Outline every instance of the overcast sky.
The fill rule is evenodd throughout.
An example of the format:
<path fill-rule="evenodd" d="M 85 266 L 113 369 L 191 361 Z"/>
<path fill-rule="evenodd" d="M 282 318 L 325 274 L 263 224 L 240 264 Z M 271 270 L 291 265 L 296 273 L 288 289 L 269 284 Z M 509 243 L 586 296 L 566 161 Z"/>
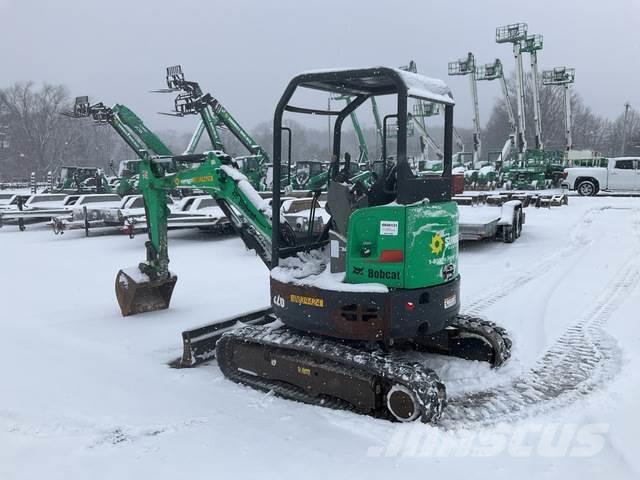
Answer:
<path fill-rule="evenodd" d="M 72 96 L 88 94 L 92 100 L 126 104 L 139 114 L 152 129 L 188 130 L 196 122 L 156 115 L 171 108 L 172 97 L 148 93 L 150 89 L 164 87 L 165 66 L 181 63 L 188 77 L 200 82 L 204 90 L 212 93 L 247 129 L 272 118 L 273 108 L 290 78 L 300 71 L 316 68 L 385 65 L 400 66 L 414 58 L 421 73 L 448 81 L 456 99 L 456 125 L 471 126 L 470 92 L 466 77 L 447 77 L 447 62 L 473 52 L 479 64 L 500 57 L 509 72 L 514 64 L 510 46 L 495 44 L 495 26 L 527 21 L 530 33 L 544 34 L 544 50 L 538 55 L 541 69 L 564 65 L 576 67 L 576 88 L 594 111 L 612 118 L 622 112 L 625 101 L 640 109 L 640 0 L 538 0 L 529 2 L 486 0 L 353 0 L 175 0 L 0 0 L 0 87 L 27 80 L 69 85 Z M 487 121 L 493 101 L 501 94 L 497 82 L 481 82 L 479 88 L 482 125 Z"/>

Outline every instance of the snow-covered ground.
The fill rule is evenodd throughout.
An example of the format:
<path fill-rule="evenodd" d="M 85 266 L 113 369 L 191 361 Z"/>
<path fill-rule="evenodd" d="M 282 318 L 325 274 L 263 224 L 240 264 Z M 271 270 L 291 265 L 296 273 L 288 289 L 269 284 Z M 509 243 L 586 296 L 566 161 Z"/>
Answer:
<path fill-rule="evenodd" d="M 131 240 L 124 236 L 85 237 L 78 231 L 56 237 L 45 227 L 31 226 L 23 233 L 12 227 L 0 228 L 0 334 L 0 479 L 172 479 L 211 476 L 222 478 L 456 478 L 469 475 L 479 478 L 638 478 L 637 434 L 640 430 L 640 315 L 640 198 L 570 198 L 570 206 L 543 210 L 528 209 L 523 237 L 512 245 L 488 242 L 464 245 L 461 255 L 463 308 L 507 326 L 515 340 L 513 357 L 503 369 L 494 372 L 483 364 L 432 357 L 430 364 L 446 382 L 451 402 L 439 426 L 403 425 L 287 401 L 225 381 L 214 362 L 194 370 L 173 370 L 165 363 L 181 354 L 180 333 L 183 329 L 269 304 L 268 272 L 256 255 L 246 251 L 239 239 L 184 231 L 170 233 L 171 268 L 179 277 L 170 310 L 122 319 L 113 293 L 117 269 L 134 265 L 144 258 L 143 235 Z"/>

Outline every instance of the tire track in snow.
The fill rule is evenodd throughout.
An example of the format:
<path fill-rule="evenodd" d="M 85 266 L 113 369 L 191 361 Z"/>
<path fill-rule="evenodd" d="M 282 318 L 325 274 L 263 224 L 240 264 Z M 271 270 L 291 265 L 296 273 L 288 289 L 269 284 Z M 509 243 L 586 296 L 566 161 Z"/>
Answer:
<path fill-rule="evenodd" d="M 54 418 L 42 416 L 38 414 L 30 414 L 6 410 L 0 410 L 0 424 L 5 423 L 2 427 L 5 432 L 12 435 L 19 435 L 33 438 L 56 439 L 81 439 L 85 447 L 90 449 L 103 446 L 116 445 L 123 443 L 130 443 L 150 437 L 173 433 L 203 425 L 208 423 L 208 418 L 193 418 L 182 421 L 160 424 L 160 423 L 145 425 L 104 423 L 68 416 L 62 416 Z"/>
<path fill-rule="evenodd" d="M 617 343 L 602 327 L 621 303 L 640 284 L 640 251 L 636 250 L 630 258 L 604 289 L 594 305 L 551 346 L 530 371 L 516 378 L 506 385 L 451 398 L 445 411 L 441 423 L 444 427 L 466 426 L 470 423 L 489 424 L 530 416 L 555 408 L 567 405 L 598 388 L 619 371 L 621 355 Z M 634 226 L 637 232 L 640 226 L 637 219 Z"/>
<path fill-rule="evenodd" d="M 523 273 L 514 279 L 511 279 L 499 285 L 487 293 L 480 294 L 476 299 L 466 303 L 462 313 L 472 315 L 478 315 L 502 299 L 508 296 L 515 290 L 524 286 L 557 265 L 560 260 L 565 260 L 578 254 L 587 246 L 592 242 L 587 232 L 591 226 L 594 216 L 609 208 L 605 206 L 590 209 L 585 212 L 578 223 L 571 231 L 569 244 L 562 249 L 545 258 L 533 268 Z"/>

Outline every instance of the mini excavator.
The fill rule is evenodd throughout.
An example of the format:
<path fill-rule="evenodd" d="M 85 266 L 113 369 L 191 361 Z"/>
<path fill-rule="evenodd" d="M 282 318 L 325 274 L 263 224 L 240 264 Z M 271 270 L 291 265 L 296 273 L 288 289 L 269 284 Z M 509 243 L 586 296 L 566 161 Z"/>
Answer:
<path fill-rule="evenodd" d="M 260 197 L 228 155 L 218 151 L 188 157 L 199 165 L 188 172 L 166 173 L 148 157 L 142 161 L 141 183 L 149 226 L 146 263 L 117 273 L 116 293 L 123 315 L 168 308 L 177 277 L 170 272 L 166 228 L 166 192 L 177 186 L 199 188 L 214 196 L 248 247 L 255 250 L 270 270 L 271 306 L 183 332 L 184 353 L 174 366 L 191 366 L 215 357 L 222 372 L 230 380 L 289 399 L 399 421 L 437 422 L 446 404 L 446 387 L 428 364 L 431 353 L 487 362 L 498 368 L 510 357 L 511 341 L 506 331 L 490 321 L 460 313 L 460 276 L 458 270 L 458 210 L 452 198 L 458 187 L 452 176 L 453 100 L 449 88 L 441 81 L 392 67 L 311 71 L 292 78 L 274 113 L 273 154 L 274 179 L 271 206 Z M 320 235 L 295 236 L 281 216 L 281 171 L 285 163 L 282 146 L 284 113 L 322 115 L 334 117 L 333 147 L 326 207 L 332 218 Z M 384 117 L 383 144 L 384 168 L 369 186 L 349 181 L 348 154 L 341 163 L 341 137 L 343 121 L 370 98 L 383 96 L 394 101 L 396 111 Z M 407 159 L 408 104 L 413 101 L 437 102 L 444 110 L 443 172 L 415 176 Z M 351 98 L 343 109 L 332 111 L 291 104 L 296 92 L 308 89 Z M 386 138 L 388 120 L 398 127 L 392 141 Z"/>

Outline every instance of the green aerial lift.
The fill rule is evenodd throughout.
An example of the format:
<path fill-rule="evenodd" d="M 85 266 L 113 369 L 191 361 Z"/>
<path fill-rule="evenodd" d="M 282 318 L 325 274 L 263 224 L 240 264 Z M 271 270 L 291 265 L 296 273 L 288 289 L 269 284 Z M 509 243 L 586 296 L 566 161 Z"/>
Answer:
<path fill-rule="evenodd" d="M 249 151 L 250 155 L 234 157 L 235 161 L 254 187 L 263 191 L 266 187 L 267 168 L 270 161 L 267 153 L 250 135 L 220 102 L 209 93 L 204 94 L 198 82 L 186 81 L 180 65 L 168 67 L 166 78 L 168 89 L 156 90 L 160 92 L 180 92 L 174 102 L 175 110 L 168 115 L 182 116 L 194 114 L 200 115 L 207 131 L 216 150 L 224 151 L 224 146 L 215 146 L 219 139 L 214 138 L 217 126 L 221 125 L 227 128 L 242 145 Z"/>
<path fill-rule="evenodd" d="M 543 85 L 548 86 L 562 86 L 563 90 L 565 121 L 565 158 L 573 148 L 572 135 L 572 122 L 570 86 L 575 82 L 575 69 L 564 67 L 556 67 L 550 70 L 543 71 L 542 78 Z M 625 108 L 625 120 L 627 116 L 628 108 Z"/>
<path fill-rule="evenodd" d="M 437 422 L 446 403 L 445 388 L 435 372 L 426 366 L 428 352 L 486 361 L 497 368 L 509 358 L 511 342 L 503 329 L 483 319 L 460 314 L 460 278 L 458 270 L 458 214 L 452 184 L 453 98 L 443 82 L 393 68 L 377 67 L 363 69 L 323 70 L 301 74 L 292 79 L 277 105 L 274 116 L 273 153 L 274 181 L 270 207 L 257 193 L 229 156 L 219 151 L 189 156 L 189 161 L 199 163 L 195 169 L 168 174 L 149 155 L 142 160 L 141 183 L 149 226 L 146 263 L 119 272 L 116 278 L 116 295 L 124 316 L 168 307 L 177 278 L 168 268 L 166 192 L 178 185 L 188 185 L 212 193 L 249 248 L 254 248 L 271 272 L 271 307 L 183 333 L 186 353 L 178 364 L 191 365 L 214 355 L 222 371 L 230 380 L 294 400 L 402 421 Z M 294 237 L 288 224 L 281 220 L 281 172 L 285 164 L 282 146 L 284 113 L 327 115 L 335 118 L 327 204 L 332 219 L 320 236 Z M 348 164 L 341 168 L 341 138 L 343 121 L 371 97 L 383 95 L 395 99 L 395 112 L 386 117 L 397 118 L 397 135 L 392 143 L 383 131 L 383 153 L 396 159 L 384 165 L 384 172 L 368 190 L 349 181 Z M 444 108 L 444 166 L 442 174 L 419 177 L 412 173 L 407 156 L 408 105 L 415 99 L 436 102 Z M 296 92 L 304 88 L 351 96 L 353 100 L 341 110 L 303 107 L 290 103 Z"/>
<path fill-rule="evenodd" d="M 98 124 L 109 124 L 121 137 L 134 152 L 139 155 L 143 151 L 150 151 L 153 155 L 164 156 L 172 156 L 173 152 L 152 132 L 147 128 L 139 117 L 132 111 L 124 105 L 117 104 L 112 107 L 108 107 L 102 102 L 91 105 L 87 96 L 76 97 L 73 112 L 65 113 L 65 115 L 76 118 L 91 117 Z"/>
<path fill-rule="evenodd" d="M 511 43 L 516 64 L 517 120 L 516 148 L 518 155 L 511 164 L 505 174 L 505 184 L 506 188 L 527 189 L 542 189 L 551 186 L 558 186 L 562 178 L 564 155 L 563 151 L 545 149 L 542 134 L 542 128 L 537 59 L 538 51 L 543 49 L 543 36 L 538 34 L 532 35 L 528 34 L 528 27 L 526 23 L 516 23 L 496 28 L 496 43 Z M 522 58 L 525 53 L 530 54 L 532 75 L 532 89 L 534 113 L 534 148 L 527 148 L 525 117 L 525 99 L 524 76 Z"/>
<path fill-rule="evenodd" d="M 164 163 L 171 163 L 174 154 L 143 122 L 134 112 L 124 105 L 119 104 L 109 107 L 101 102 L 91 105 L 87 96 L 76 97 L 73 112 L 65 112 L 64 115 L 74 118 L 81 118 L 92 117 L 97 125 L 110 125 L 140 159 L 148 154 L 165 159 Z M 120 178 L 117 188 L 117 193 L 123 196 L 137 191 L 138 173 L 140 160 L 125 160 L 121 162 L 118 174 Z M 190 141 L 186 153 L 193 153 L 203 134 L 203 125 L 198 125 Z"/>
<path fill-rule="evenodd" d="M 494 63 L 488 63 L 481 66 L 477 67 L 476 76 L 476 81 L 488 81 L 499 80 L 504 99 L 505 107 L 508 117 L 510 128 L 509 134 L 498 157 L 501 163 L 502 170 L 513 159 L 519 157 L 522 151 L 517 151 L 516 140 L 518 130 L 515 116 L 511 102 L 507 84 L 502 63 L 500 59 L 495 59 Z"/>

